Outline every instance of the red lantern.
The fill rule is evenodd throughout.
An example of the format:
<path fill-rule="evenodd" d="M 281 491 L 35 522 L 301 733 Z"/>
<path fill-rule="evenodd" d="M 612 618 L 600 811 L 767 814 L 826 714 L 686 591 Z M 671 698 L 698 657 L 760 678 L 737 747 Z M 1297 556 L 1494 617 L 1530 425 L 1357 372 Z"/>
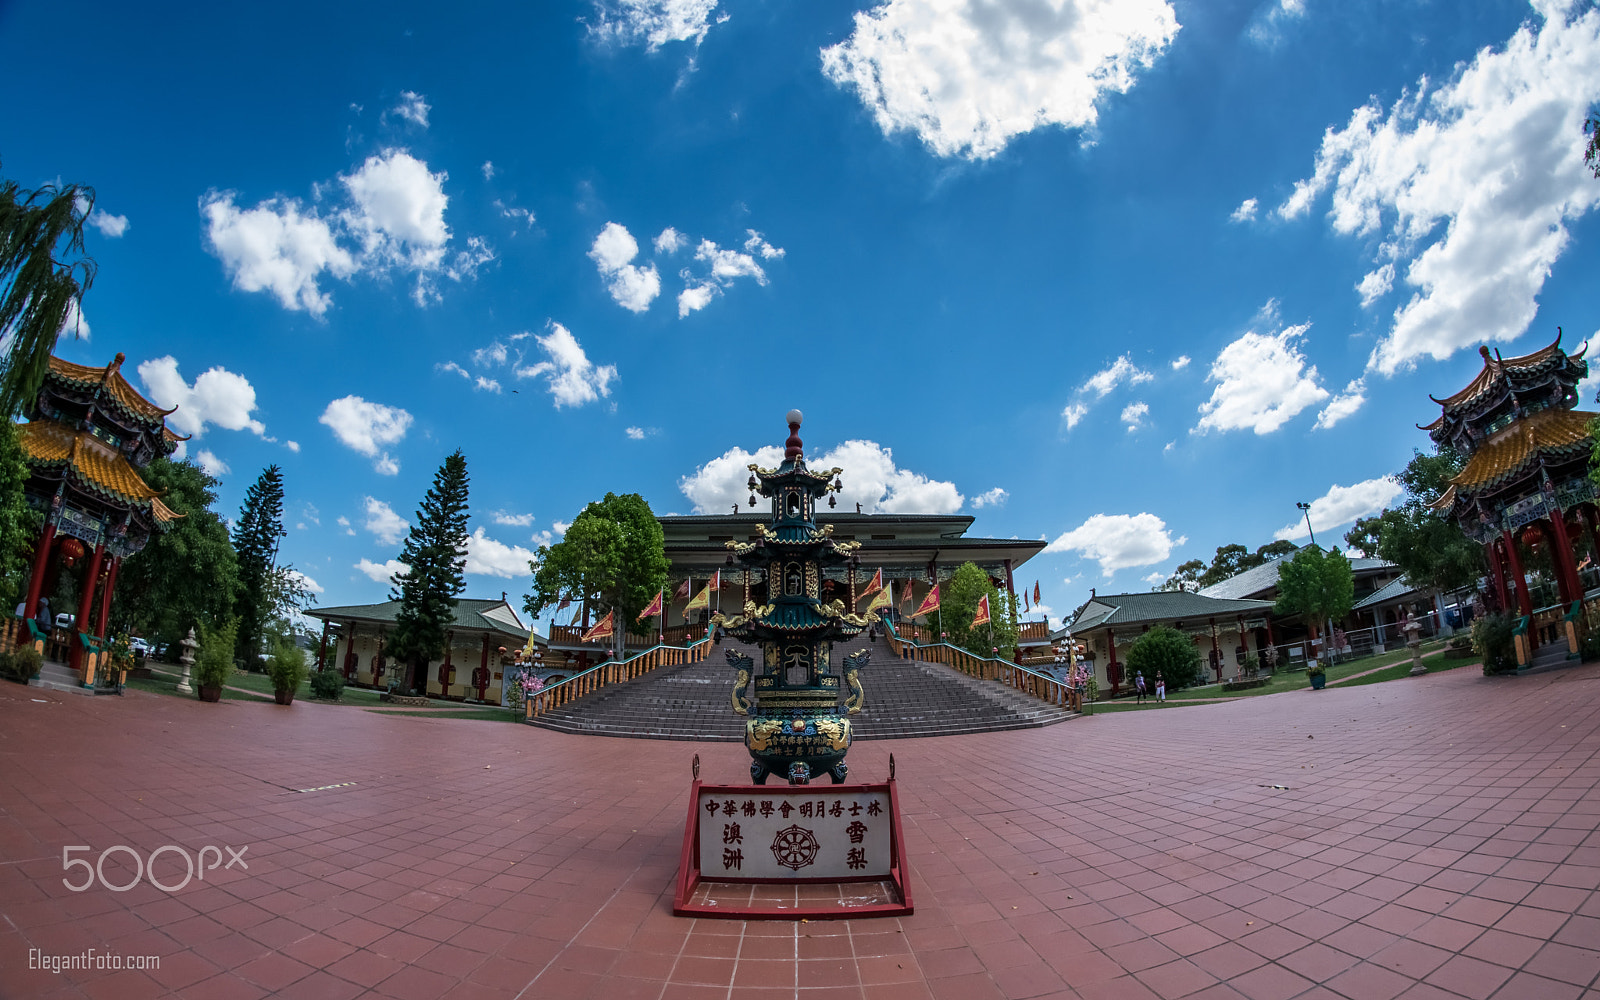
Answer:
<path fill-rule="evenodd" d="M 69 537 L 63 540 L 60 544 L 58 552 L 64 566 L 69 569 L 73 567 L 77 561 L 85 556 L 85 547 L 79 539 Z"/>
<path fill-rule="evenodd" d="M 1531 549 L 1536 548 L 1542 543 L 1543 539 L 1542 533 L 1534 524 L 1530 524 L 1522 530 L 1520 538 L 1522 542 Z"/>

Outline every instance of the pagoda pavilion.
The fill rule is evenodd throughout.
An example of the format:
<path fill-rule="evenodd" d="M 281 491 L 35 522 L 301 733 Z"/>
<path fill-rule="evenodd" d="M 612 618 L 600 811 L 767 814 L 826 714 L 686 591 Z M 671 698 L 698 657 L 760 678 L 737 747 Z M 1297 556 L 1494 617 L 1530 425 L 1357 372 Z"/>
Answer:
<path fill-rule="evenodd" d="M 165 417 L 174 411 L 156 406 L 133 389 L 120 370 L 126 356 L 119 352 L 107 367 L 80 366 L 52 356 L 43 385 L 26 412 L 28 422 L 17 427 L 19 442 L 31 473 L 24 490 L 29 503 L 44 514 L 25 602 L 25 618 L 35 619 L 41 598 L 54 592 L 62 570 L 81 572 L 73 640 L 70 644 L 69 664 L 80 672 L 84 685 L 93 685 L 97 651 L 102 647 L 118 570 L 123 560 L 141 550 L 154 532 L 164 531 L 176 517 L 139 473 L 154 457 L 170 455 L 183 439 L 165 426 Z"/>
<path fill-rule="evenodd" d="M 1518 544 L 1548 551 L 1560 605 L 1567 608 L 1584 598 L 1574 546 L 1596 541 L 1596 489 L 1588 474 L 1593 442 L 1590 426 L 1598 413 L 1573 409 L 1579 398 L 1575 386 L 1589 374 L 1584 349 L 1570 356 L 1561 349 L 1559 332 L 1555 343 L 1525 356 L 1506 358 L 1481 346 L 1483 368 L 1467 387 L 1444 399 L 1433 398 L 1443 409 L 1438 419 L 1423 428 L 1438 446 L 1452 448 L 1466 460 L 1462 469 L 1433 507 L 1485 547 L 1492 591 L 1500 607 L 1529 618 L 1536 614 Z M 1519 642 L 1519 658 L 1526 662 L 1532 647 Z M 1535 632 L 1524 627 L 1536 644 Z"/>

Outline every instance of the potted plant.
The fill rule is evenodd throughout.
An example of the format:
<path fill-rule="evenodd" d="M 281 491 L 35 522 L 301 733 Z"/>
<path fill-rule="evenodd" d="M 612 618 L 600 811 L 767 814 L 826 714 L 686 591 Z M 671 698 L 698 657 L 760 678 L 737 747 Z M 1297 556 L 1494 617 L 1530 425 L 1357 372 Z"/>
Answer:
<path fill-rule="evenodd" d="M 232 658 L 235 644 L 236 622 L 231 620 L 227 625 L 215 628 L 201 627 L 201 644 L 194 666 L 194 681 L 199 699 L 208 702 L 220 701 L 223 686 L 230 676 L 234 666 Z"/>
<path fill-rule="evenodd" d="M 1320 660 L 1312 660 L 1307 669 L 1307 675 L 1312 689 L 1317 690 L 1323 689 L 1326 682 L 1325 670 Z"/>
<path fill-rule="evenodd" d="M 307 669 L 302 651 L 290 639 L 280 638 L 273 643 L 273 651 L 266 661 L 266 671 L 273 684 L 275 702 L 281 706 L 291 704 L 298 689 L 307 676 Z"/>

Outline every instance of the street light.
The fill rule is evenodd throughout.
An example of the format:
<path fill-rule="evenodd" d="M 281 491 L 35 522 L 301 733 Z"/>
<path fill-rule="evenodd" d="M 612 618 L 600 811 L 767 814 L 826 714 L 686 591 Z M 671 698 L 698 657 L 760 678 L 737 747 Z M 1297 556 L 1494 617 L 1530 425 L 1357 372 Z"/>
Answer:
<path fill-rule="evenodd" d="M 1314 531 L 1312 528 L 1309 513 L 1312 504 L 1297 501 L 1296 506 L 1304 512 L 1310 538 L 1312 545 L 1316 545 Z"/>

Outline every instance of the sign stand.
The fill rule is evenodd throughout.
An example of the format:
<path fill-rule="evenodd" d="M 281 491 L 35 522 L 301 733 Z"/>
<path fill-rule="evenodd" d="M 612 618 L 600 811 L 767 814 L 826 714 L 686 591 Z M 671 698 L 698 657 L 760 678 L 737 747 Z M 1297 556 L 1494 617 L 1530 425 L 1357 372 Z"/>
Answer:
<path fill-rule="evenodd" d="M 831 786 L 708 785 L 699 781 L 699 755 L 694 756 L 693 780 L 673 909 L 674 915 L 734 919 L 837 919 L 907 915 L 913 913 L 892 755 L 888 782 Z"/>

